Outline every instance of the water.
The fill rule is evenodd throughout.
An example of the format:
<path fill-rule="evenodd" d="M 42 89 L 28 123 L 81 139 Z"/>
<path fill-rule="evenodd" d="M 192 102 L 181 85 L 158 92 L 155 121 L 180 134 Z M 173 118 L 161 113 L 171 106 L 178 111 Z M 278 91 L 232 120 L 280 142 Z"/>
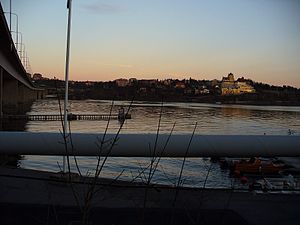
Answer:
<path fill-rule="evenodd" d="M 132 119 L 126 121 L 122 129 L 121 133 L 156 133 L 161 110 L 162 108 L 160 133 L 169 133 L 175 123 L 174 133 L 192 134 L 196 121 L 198 124 L 196 130 L 196 134 L 253 134 L 286 135 L 290 129 L 296 135 L 300 135 L 300 107 L 260 106 L 222 105 L 194 103 L 165 103 L 161 108 L 161 103 L 139 102 L 134 102 L 130 109 Z M 182 184 L 186 186 L 202 187 L 208 173 L 208 178 L 206 184 L 207 187 L 231 187 L 232 181 L 229 177 L 228 171 L 224 171 L 220 169 L 218 164 L 212 164 L 208 158 L 198 158 L 196 159 L 188 159 L 185 164 L 182 179 Z M 149 170 L 145 169 L 149 166 L 151 159 L 143 158 L 109 158 L 106 163 L 101 176 L 126 180 L 144 181 L 148 178 Z M 161 160 L 153 177 L 153 183 L 171 184 L 175 185 L 178 181 L 180 170 L 183 160 L 167 158 Z M 75 114 L 93 113 L 108 114 L 112 106 L 112 101 L 82 100 L 77 101 L 70 101 L 71 112 Z M 62 163 L 62 157 L 51 156 L 26 156 L 21 162 L 22 167 L 42 170 L 55 171 L 59 171 Z M 71 121 L 71 128 L 72 132 L 78 132 L 87 133 L 94 132 L 103 133 L 108 121 Z M 59 106 L 57 100 L 42 100 L 34 103 L 29 114 L 59 114 Z M 45 122 L 35 121 L 31 121 L 27 123 L 25 130 L 31 132 L 50 131 L 57 132 L 62 129 L 61 122 L 53 121 Z M 96 157 L 77 157 L 81 173 L 93 175 L 97 162 Z M 129 106 L 130 102 L 124 101 L 115 101 L 111 112 L 116 113 L 122 105 L 126 110 Z M 110 121 L 108 132 L 116 133 L 121 124 L 116 120 Z M 72 159 L 72 170 L 76 172 L 76 168 Z"/>

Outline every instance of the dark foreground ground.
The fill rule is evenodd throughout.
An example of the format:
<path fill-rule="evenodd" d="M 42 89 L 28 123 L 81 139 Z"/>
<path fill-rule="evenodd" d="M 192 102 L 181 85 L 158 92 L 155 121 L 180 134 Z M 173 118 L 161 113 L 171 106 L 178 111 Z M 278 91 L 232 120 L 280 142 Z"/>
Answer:
<path fill-rule="evenodd" d="M 93 208 L 90 215 L 90 224 L 136 225 L 142 224 L 147 225 L 187 225 L 200 224 L 207 225 L 205 224 L 218 225 L 248 225 L 248 223 L 238 214 L 231 210 L 212 210 L 204 209 L 197 211 L 195 210 L 186 212 L 185 210 L 177 209 L 161 209 L 157 208 L 153 209 L 147 209 L 143 212 L 143 209 L 131 208 L 117 208 L 113 209 L 101 208 Z M 20 205 L 2 204 L 0 206 L 1 214 L 3 213 L 1 224 L 5 225 L 18 224 L 23 224 L 27 225 L 36 224 L 75 224 L 81 224 L 82 215 L 79 209 L 75 207 L 61 207 L 32 205 Z M 143 218 L 143 213 L 144 213 L 144 219 Z"/>
<path fill-rule="evenodd" d="M 96 193 L 91 202 L 91 210 L 89 216 L 89 224 L 113 224 L 117 225 L 130 224 L 169 225 L 190 224 L 225 225 L 229 224 L 238 225 L 296 225 L 300 224 L 300 194 L 296 192 L 280 192 L 276 193 L 260 192 L 243 192 L 239 190 L 217 189 L 185 188 L 176 189 L 169 186 L 153 186 L 147 187 L 141 184 L 103 179 L 99 179 L 96 185 Z M 86 195 L 91 179 L 83 177 L 74 177 L 71 184 L 60 174 L 22 169 L 0 168 L 0 224 L 8 225 L 15 224 L 81 224 L 82 212 L 79 208 L 84 208 Z M 176 191 L 177 196 L 175 200 Z"/>

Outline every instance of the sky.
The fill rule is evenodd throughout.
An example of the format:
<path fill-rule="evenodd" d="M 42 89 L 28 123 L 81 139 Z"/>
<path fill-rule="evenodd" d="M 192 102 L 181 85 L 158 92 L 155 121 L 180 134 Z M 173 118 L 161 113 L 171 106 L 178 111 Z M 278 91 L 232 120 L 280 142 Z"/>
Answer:
<path fill-rule="evenodd" d="M 98 81 L 113 80 L 118 78 L 159 79 L 175 78 L 214 79 L 219 79 L 231 72 L 237 77 L 243 76 L 257 81 L 277 85 L 289 85 L 300 88 L 300 0 L 161 0 L 72 0 L 71 56 L 70 61 L 70 80 L 89 80 Z M 41 73 L 45 76 L 51 78 L 55 77 L 63 79 L 65 74 L 66 34 L 68 11 L 66 5 L 67 0 L 12 0 L 12 11 L 18 15 L 19 21 L 19 29 L 22 33 L 31 68 L 33 73 Z M 9 0 L 0 0 L 5 11 L 9 11 Z M 13 16 L 12 22 L 14 30 L 16 22 Z"/>

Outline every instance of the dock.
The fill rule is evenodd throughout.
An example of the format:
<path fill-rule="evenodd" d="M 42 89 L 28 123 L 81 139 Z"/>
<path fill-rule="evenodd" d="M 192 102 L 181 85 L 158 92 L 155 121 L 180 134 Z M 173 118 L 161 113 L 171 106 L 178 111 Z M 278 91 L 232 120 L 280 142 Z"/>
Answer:
<path fill-rule="evenodd" d="M 80 114 L 74 114 L 70 113 L 69 115 L 68 113 L 68 121 L 81 120 L 95 121 L 106 120 L 118 120 L 123 121 L 127 119 L 131 119 L 131 114 Z M 54 114 L 28 114 L 24 115 L 3 115 L 0 120 L 16 121 L 14 120 L 31 121 L 60 121 L 64 120 L 64 115 Z"/>

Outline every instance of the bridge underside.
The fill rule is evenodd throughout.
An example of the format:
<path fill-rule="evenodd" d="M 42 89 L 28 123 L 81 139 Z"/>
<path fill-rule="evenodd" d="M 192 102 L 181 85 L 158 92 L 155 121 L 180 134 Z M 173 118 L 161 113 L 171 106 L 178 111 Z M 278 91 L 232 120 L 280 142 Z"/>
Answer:
<path fill-rule="evenodd" d="M 0 2 L 0 116 L 4 114 L 21 114 L 27 111 L 30 106 L 34 100 L 41 98 L 43 94 L 43 90 L 34 87 L 23 66 L 20 59 L 12 39 L 4 14 L 3 9 Z"/>

